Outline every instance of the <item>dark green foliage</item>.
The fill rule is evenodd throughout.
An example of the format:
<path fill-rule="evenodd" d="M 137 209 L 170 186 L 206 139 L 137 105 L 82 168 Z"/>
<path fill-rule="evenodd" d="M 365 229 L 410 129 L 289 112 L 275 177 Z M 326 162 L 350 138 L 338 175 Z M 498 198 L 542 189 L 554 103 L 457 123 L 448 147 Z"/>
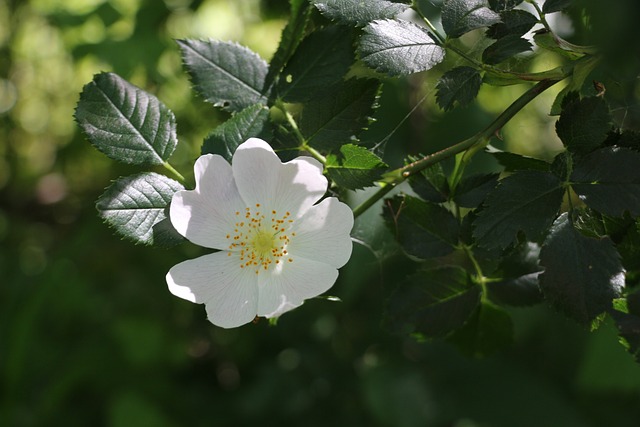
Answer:
<path fill-rule="evenodd" d="M 447 35 L 452 38 L 456 38 L 470 31 L 478 28 L 487 27 L 500 22 L 500 15 L 488 8 L 488 3 L 484 0 L 445 0 L 442 11 L 442 22 L 443 28 Z"/>
<path fill-rule="evenodd" d="M 361 38 L 358 50 L 359 55 L 366 65 L 380 72 L 393 76 L 400 76 L 428 70 L 444 60 L 445 50 L 437 44 L 426 29 L 410 22 L 399 20 L 380 20 L 369 23 L 364 29 L 364 33 Z"/>
<path fill-rule="evenodd" d="M 608 147 L 593 152 L 586 156 L 577 163 L 571 176 L 572 186 L 574 190 L 588 206 L 602 213 L 616 217 L 622 217 L 625 212 L 629 212 L 634 216 L 640 216 L 640 153 L 626 148 Z"/>
<path fill-rule="evenodd" d="M 523 0 L 489 0 L 489 5 L 491 9 L 497 12 L 509 11 L 523 2 Z"/>
<path fill-rule="evenodd" d="M 573 4 L 573 0 L 546 0 L 542 8 L 543 13 L 549 13 L 558 12 L 563 10 Z"/>
<path fill-rule="evenodd" d="M 172 112 L 154 96 L 134 86 L 113 73 L 103 73 L 95 75 L 93 81 L 83 88 L 75 113 L 75 118 L 91 143 L 99 150 L 114 160 L 132 164 L 153 165 L 163 164 L 172 154 L 177 144 L 175 116 Z"/>
<path fill-rule="evenodd" d="M 449 197 L 449 185 L 441 164 L 439 163 L 423 170 L 418 174 L 413 175 L 409 178 L 409 182 L 413 191 L 417 193 L 422 199 L 430 202 L 439 203 L 447 201 Z"/>
<path fill-rule="evenodd" d="M 470 208 L 476 208 L 481 204 L 489 192 L 491 192 L 498 183 L 499 174 L 495 173 L 489 174 L 477 174 L 468 176 L 463 178 L 456 188 L 455 194 L 452 200 L 461 207 Z"/>
<path fill-rule="evenodd" d="M 444 111 L 448 111 L 454 108 L 454 106 L 465 106 L 474 100 L 477 95 L 481 85 L 482 81 L 480 74 L 476 69 L 465 66 L 460 66 L 452 69 L 446 72 L 440 79 L 437 84 L 436 101 Z"/>
<path fill-rule="evenodd" d="M 576 230 L 570 220 L 567 213 L 560 216 L 551 228 L 543 246 L 540 256 L 540 265 L 546 269 L 540 276 L 540 286 L 547 300 L 560 310 L 579 322 L 586 325 L 598 315 L 612 306 L 613 299 L 619 297 L 624 284 L 624 272 L 619 255 L 612 241 L 606 237 L 598 239 L 586 237 Z"/>
<path fill-rule="evenodd" d="M 362 0 L 358 1 L 348 0 L 310 0 L 322 14 L 328 18 L 341 24 L 352 26 L 363 26 L 374 20 L 391 19 L 408 8 L 405 4 L 383 0 Z"/>
<path fill-rule="evenodd" d="M 457 345 L 461 350 L 470 355 L 480 357 L 491 355 L 505 348 L 513 342 L 513 326 L 511 318 L 508 313 L 501 308 L 487 301 L 482 301 L 467 323 L 450 337 L 449 341 Z"/>
<path fill-rule="evenodd" d="M 590 97 L 579 99 L 579 95 L 575 94 L 570 96 L 566 96 L 563 102 L 561 115 L 556 124 L 556 131 L 565 146 L 569 151 L 579 154 L 584 154 L 589 152 L 602 145 L 611 129 L 611 117 L 607 106 L 604 100 L 599 97 Z"/>
<path fill-rule="evenodd" d="M 266 103 L 265 82 L 268 69 L 266 62 L 253 52 L 242 46 L 231 42 L 188 40 L 178 40 L 185 66 L 199 94 L 207 101 L 226 110 L 237 112 L 256 103 Z"/>
<path fill-rule="evenodd" d="M 239 145 L 252 137 L 258 137 L 267 140 L 271 139 L 272 133 L 269 118 L 269 109 L 261 104 L 256 104 L 241 111 L 219 126 L 205 138 L 201 150 L 201 154 L 218 154 L 225 158 L 228 162 L 231 162 L 232 157 Z"/>
<path fill-rule="evenodd" d="M 514 10 L 509 10 L 500 13 L 501 22 L 495 24 L 488 28 L 486 34 L 487 36 L 495 39 L 499 39 L 508 35 L 512 35 L 521 36 L 528 32 L 538 22 L 538 18 L 526 11 L 519 9 Z"/>
<path fill-rule="evenodd" d="M 138 243 L 168 247 L 178 243 L 184 239 L 172 227 L 168 217 L 167 209 L 175 192 L 185 189 L 181 184 L 162 175 L 154 173 L 143 173 L 130 177 L 120 178 L 107 188 L 97 201 L 96 206 L 102 218 L 122 236 Z"/>
<path fill-rule="evenodd" d="M 388 167 L 381 159 L 363 147 L 350 144 L 345 144 L 340 149 L 340 157 L 333 155 L 327 156 L 327 161 L 325 166 L 327 175 L 331 179 L 338 185 L 353 190 L 371 186 L 382 174 Z"/>
<path fill-rule="evenodd" d="M 515 242 L 518 232 L 523 231 L 529 240 L 536 241 L 542 238 L 548 228 L 556 218 L 564 192 L 562 184 L 558 178 L 551 174 L 539 171 L 520 171 L 500 181 L 499 185 L 489 194 L 484 203 L 484 208 L 480 213 L 475 223 L 474 236 L 480 245 L 490 248 L 504 248 Z"/>
<path fill-rule="evenodd" d="M 484 63 L 492 65 L 498 64 L 520 53 L 532 50 L 532 44 L 516 34 L 509 34 L 499 39 L 483 51 L 482 58 Z"/>
<path fill-rule="evenodd" d="M 492 149 L 489 153 L 504 167 L 505 171 L 510 172 L 521 170 L 528 170 L 549 171 L 550 167 L 550 164 L 542 160 L 531 157 L 509 152 Z"/>
<path fill-rule="evenodd" d="M 448 266 L 421 271 L 411 276 L 399 286 L 391 298 L 387 316 L 387 321 L 392 330 L 401 333 L 419 333 L 426 337 L 432 338 L 445 336 L 463 325 L 474 311 L 478 305 L 480 294 L 480 287 L 472 283 L 468 274 L 459 267 Z"/>
<path fill-rule="evenodd" d="M 453 251 L 458 242 L 459 226 L 454 216 L 447 210 L 439 205 L 428 202 L 409 196 L 397 196 L 392 199 L 388 199 L 384 207 L 383 214 L 387 225 L 395 235 L 396 239 L 404 251 L 410 256 L 421 259 L 427 259 L 447 255 Z"/>
<path fill-rule="evenodd" d="M 376 108 L 380 85 L 379 81 L 372 79 L 351 79 L 326 89 L 323 94 L 304 105 L 300 122 L 300 130 L 312 147 L 329 151 L 334 150 L 344 144 L 356 142 L 360 132 L 367 128 L 371 120 L 370 116 Z"/>
<path fill-rule="evenodd" d="M 285 102 L 305 102 L 319 96 L 329 87 L 338 84 L 354 60 L 352 31 L 339 27 L 328 27 L 313 33 L 302 42 L 283 70 L 278 86 L 278 94 Z"/>
<path fill-rule="evenodd" d="M 510 254 L 501 259 L 498 269 L 494 274 L 500 279 L 496 281 L 488 281 L 487 286 L 489 297 L 492 301 L 513 306 L 530 306 L 542 302 L 542 295 L 539 286 L 539 276 L 542 270 L 538 263 L 540 250 L 540 246 L 534 243 L 527 242 L 517 246 Z"/>

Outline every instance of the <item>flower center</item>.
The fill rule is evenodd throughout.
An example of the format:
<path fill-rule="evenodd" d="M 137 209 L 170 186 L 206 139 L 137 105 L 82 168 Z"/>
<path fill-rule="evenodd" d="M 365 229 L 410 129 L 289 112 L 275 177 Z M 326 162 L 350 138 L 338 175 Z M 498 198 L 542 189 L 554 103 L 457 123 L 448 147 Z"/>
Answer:
<path fill-rule="evenodd" d="M 291 238 L 295 236 L 295 232 L 288 232 L 294 221 L 290 218 L 291 212 L 279 213 L 275 210 L 267 211 L 261 208 L 261 204 L 256 204 L 254 208 L 247 207 L 244 212 L 237 211 L 235 214 L 237 218 L 233 231 L 225 236 L 230 243 L 228 247 L 228 257 L 238 253 L 240 268 L 254 268 L 256 275 L 275 266 L 282 266 L 285 259 L 289 263 L 294 262 L 287 250 Z"/>

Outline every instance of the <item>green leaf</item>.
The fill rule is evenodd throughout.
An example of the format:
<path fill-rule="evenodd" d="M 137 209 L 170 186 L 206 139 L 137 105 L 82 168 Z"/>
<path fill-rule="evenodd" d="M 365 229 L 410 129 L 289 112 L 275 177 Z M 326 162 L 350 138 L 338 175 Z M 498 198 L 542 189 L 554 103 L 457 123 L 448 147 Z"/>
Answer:
<path fill-rule="evenodd" d="M 183 239 L 172 226 L 167 214 L 167 209 L 175 192 L 185 189 L 180 183 L 157 173 L 144 173 L 120 178 L 107 188 L 97 201 L 96 206 L 101 217 L 122 236 L 137 243 L 167 247 L 180 243 Z"/>
<path fill-rule="evenodd" d="M 495 24 L 488 28 L 486 34 L 487 36 L 495 39 L 499 39 L 508 35 L 512 35 L 521 36 L 527 33 L 534 25 L 538 23 L 538 18 L 526 11 L 518 9 L 516 10 L 509 10 L 500 13 L 501 19 L 502 22 Z"/>
<path fill-rule="evenodd" d="M 474 311 L 478 305 L 480 294 L 480 287 L 473 284 L 465 270 L 455 266 L 445 266 L 418 272 L 406 280 L 392 295 L 387 310 L 387 322 L 393 331 L 406 334 L 415 333 L 420 333 L 429 338 L 443 337 L 463 325 Z"/>
<path fill-rule="evenodd" d="M 614 147 L 607 147 L 593 152 L 578 161 L 571 176 L 572 186 L 574 190 L 587 205 L 599 212 L 616 217 L 622 217 L 626 210 L 634 216 L 640 216 L 640 153 L 631 149 Z"/>
<path fill-rule="evenodd" d="M 178 40 L 184 63 L 198 93 L 207 101 L 226 110 L 236 112 L 256 103 L 267 103 L 266 95 L 263 91 L 268 68 L 266 62 L 249 49 L 232 42 L 188 40 Z"/>
<path fill-rule="evenodd" d="M 112 159 L 132 164 L 157 165 L 163 164 L 172 154 L 177 144 L 175 115 L 154 96 L 136 87 L 113 73 L 101 73 L 94 76 L 93 81 L 84 86 L 75 113 L 75 118 L 92 145 Z"/>
<path fill-rule="evenodd" d="M 523 231 L 529 240 L 536 241 L 541 238 L 558 214 L 564 191 L 561 180 L 551 174 L 538 171 L 520 171 L 500 181 L 499 185 L 489 194 L 484 203 L 484 207 L 475 222 L 474 236 L 479 244 L 489 248 L 504 248 L 515 241 L 519 231 Z"/>
<path fill-rule="evenodd" d="M 498 12 L 509 11 L 524 1 L 522 0 L 489 0 L 489 6 L 493 11 Z"/>
<path fill-rule="evenodd" d="M 573 0 L 546 0 L 543 5 L 542 10 L 544 14 L 558 12 L 563 10 L 570 6 L 573 2 Z"/>
<path fill-rule="evenodd" d="M 428 70 L 443 61 L 445 54 L 445 50 L 437 44 L 426 29 L 410 22 L 399 20 L 378 20 L 370 23 L 364 28 L 364 33 L 361 38 L 358 53 L 365 64 L 374 69 L 392 76 L 400 76 Z"/>
<path fill-rule="evenodd" d="M 442 10 L 442 26 L 447 35 L 452 38 L 456 38 L 472 30 L 483 27 L 487 27 L 500 22 L 500 15 L 488 8 L 488 3 L 484 0 L 445 0 Z"/>
<path fill-rule="evenodd" d="M 364 26 L 373 20 L 389 19 L 393 18 L 400 13 L 406 10 L 410 6 L 400 3 L 396 3 L 383 0 L 361 0 L 357 1 L 349 0 L 310 0 L 325 17 L 340 24 L 352 26 Z"/>
<path fill-rule="evenodd" d="M 462 66 L 451 69 L 446 72 L 440 79 L 437 84 L 436 100 L 442 109 L 446 111 L 453 109 L 455 105 L 465 106 L 475 99 L 482 83 L 482 79 L 478 70 L 470 67 Z"/>
<path fill-rule="evenodd" d="M 573 227 L 566 212 L 555 221 L 543 245 L 540 256 L 540 265 L 546 269 L 540 276 L 540 285 L 546 299 L 557 308 L 576 320 L 586 325 L 598 315 L 612 306 L 613 299 L 619 297 L 624 284 L 624 270 L 621 264 L 619 255 L 612 241 L 607 237 L 599 239 L 584 236 Z"/>
<path fill-rule="evenodd" d="M 527 170 L 550 171 L 550 164 L 542 160 L 535 158 L 514 153 L 499 150 L 492 146 L 488 146 L 487 152 L 493 156 L 504 168 L 505 172 L 511 172 L 521 170 Z"/>
<path fill-rule="evenodd" d="M 496 281 L 491 280 L 486 283 L 489 298 L 493 301 L 503 304 L 514 306 L 530 306 L 542 302 L 542 297 L 538 279 L 542 269 L 539 265 L 540 246 L 531 242 L 526 242 L 519 245 L 509 254 L 501 259 L 498 269 L 492 276 L 501 279 Z"/>
<path fill-rule="evenodd" d="M 337 26 L 330 26 L 314 32 L 306 38 L 300 45 L 285 67 L 278 85 L 279 96 L 286 102 L 305 102 L 317 96 L 328 88 L 340 82 L 354 60 L 352 30 Z"/>
<path fill-rule="evenodd" d="M 502 62 L 512 57 L 517 54 L 528 51 L 532 49 L 531 43 L 515 34 L 510 34 L 499 39 L 484 50 L 482 56 L 482 60 L 485 64 L 494 65 Z"/>
<path fill-rule="evenodd" d="M 304 105 L 299 125 L 302 133 L 312 147 L 322 150 L 330 151 L 336 149 L 344 144 L 357 141 L 357 137 L 361 131 L 365 130 L 372 120 L 371 116 L 376 107 L 380 88 L 380 82 L 374 79 L 350 79 L 336 86 L 327 89 L 323 97 L 316 98 Z"/>
<path fill-rule="evenodd" d="M 268 72 L 265 78 L 265 85 L 264 83 L 265 92 L 269 91 L 273 84 L 277 79 L 285 65 L 294 53 L 304 37 L 311 14 L 312 10 L 310 3 L 306 0 L 290 0 L 291 8 L 291 12 L 290 17 L 285 27 L 282 31 L 281 38 L 277 49 L 270 62 Z"/>
<path fill-rule="evenodd" d="M 588 97 L 580 99 L 576 96 L 568 96 L 567 94 L 562 106 L 562 112 L 559 119 L 556 123 L 556 132 L 569 151 L 579 154 L 584 154 L 592 151 L 602 145 L 611 129 L 611 119 L 608 107 L 603 99 L 599 97 Z"/>
<path fill-rule="evenodd" d="M 263 105 L 255 104 L 234 115 L 229 119 L 219 126 L 205 138 L 201 150 L 202 154 L 219 154 L 230 162 L 238 146 L 251 137 L 259 137 L 268 141 L 272 135 L 269 119 L 269 109 Z"/>
<path fill-rule="evenodd" d="M 489 192 L 493 190 L 497 184 L 499 175 L 498 173 L 493 173 L 489 174 L 477 174 L 464 177 L 456 188 L 453 200 L 459 206 L 467 208 L 474 208 L 481 204 Z"/>
<path fill-rule="evenodd" d="M 350 144 L 345 144 L 340 149 L 341 157 L 334 155 L 329 155 L 325 166 L 328 177 L 339 186 L 352 190 L 359 189 L 370 186 L 381 177 L 382 173 L 386 171 L 388 167 L 380 158 L 363 147 Z"/>
<path fill-rule="evenodd" d="M 449 187 L 447 179 L 443 169 L 441 163 L 437 163 L 425 169 L 424 169 L 418 174 L 414 174 L 409 177 L 409 183 L 413 191 L 423 199 L 423 200 L 436 203 L 442 203 L 447 201 L 449 197 Z"/>
<path fill-rule="evenodd" d="M 459 230 L 459 224 L 451 212 L 438 205 L 409 196 L 397 196 L 386 201 L 383 213 L 387 225 L 395 234 L 396 239 L 407 254 L 418 259 L 425 259 L 443 256 L 451 253 L 458 242 Z"/>
<path fill-rule="evenodd" d="M 478 308 L 463 327 L 450 336 L 448 340 L 456 345 L 463 351 L 472 356 L 481 357 L 490 355 L 509 346 L 513 340 L 513 324 L 508 313 L 499 307 L 487 301 L 482 301 Z"/>

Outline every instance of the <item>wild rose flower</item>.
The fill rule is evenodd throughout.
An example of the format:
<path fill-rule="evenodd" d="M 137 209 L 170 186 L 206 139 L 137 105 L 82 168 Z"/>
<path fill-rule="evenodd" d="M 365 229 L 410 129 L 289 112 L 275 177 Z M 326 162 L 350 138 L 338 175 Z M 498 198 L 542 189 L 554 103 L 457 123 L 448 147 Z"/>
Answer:
<path fill-rule="evenodd" d="M 269 145 L 260 139 L 251 138 L 238 147 L 230 164 L 219 155 L 202 155 L 195 164 L 196 189 L 177 192 L 173 197 L 170 209 L 170 218 L 177 231 L 193 243 L 220 251 L 183 262 L 171 268 L 166 278 L 170 290 L 174 295 L 196 303 L 204 303 L 210 320 L 213 324 L 227 328 L 236 327 L 252 321 L 257 316 L 272 318 L 301 305 L 304 301 L 328 290 L 338 277 L 338 271 L 350 258 L 352 247 L 349 233 L 353 225 L 353 215 L 349 207 L 335 198 L 329 197 L 316 204 L 328 189 L 320 162 L 308 157 L 300 157 L 283 164 Z"/>

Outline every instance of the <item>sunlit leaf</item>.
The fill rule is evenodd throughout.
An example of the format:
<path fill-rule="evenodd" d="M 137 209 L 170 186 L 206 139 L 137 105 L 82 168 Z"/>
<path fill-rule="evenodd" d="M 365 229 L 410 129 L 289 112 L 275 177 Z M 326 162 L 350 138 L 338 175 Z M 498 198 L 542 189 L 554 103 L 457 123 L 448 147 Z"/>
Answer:
<path fill-rule="evenodd" d="M 340 82 L 354 61 L 353 42 L 353 36 L 351 30 L 336 26 L 330 26 L 314 32 L 305 39 L 300 45 L 285 67 L 278 85 L 278 94 L 285 102 L 303 102 L 317 97 L 319 93 Z"/>
<path fill-rule="evenodd" d="M 272 134 L 269 119 L 269 109 L 262 105 L 256 104 L 247 108 L 236 114 L 219 126 L 205 138 L 201 150 L 202 154 L 219 154 L 230 162 L 234 153 L 239 145 L 251 137 L 259 137 L 269 141 Z"/>
<path fill-rule="evenodd" d="M 459 267 L 449 266 L 422 271 L 413 275 L 400 285 L 391 297 L 387 311 L 387 322 L 393 331 L 406 334 L 418 332 L 427 337 L 442 337 L 461 327 L 478 306 L 480 294 L 480 288 L 472 283 L 467 273 Z"/>
<path fill-rule="evenodd" d="M 76 120 L 93 145 L 112 159 L 133 164 L 163 164 L 172 154 L 177 144 L 175 116 L 167 107 L 154 96 L 140 89 L 113 73 L 103 73 L 95 75 L 93 80 L 83 88 L 75 113 Z"/>
<path fill-rule="evenodd" d="M 340 24 L 354 26 L 363 26 L 372 21 L 377 20 L 393 18 L 400 13 L 406 10 L 410 6 L 400 3 L 396 3 L 384 0 L 361 0 L 357 1 L 351 0 L 310 0 L 324 16 Z"/>
<path fill-rule="evenodd" d="M 380 178 L 381 174 L 387 170 L 388 166 L 378 157 L 365 148 L 347 143 L 340 148 L 340 156 L 334 155 L 327 156 L 327 161 L 325 166 L 328 177 L 338 185 L 352 190 L 372 186 L 375 181 Z"/>
<path fill-rule="evenodd" d="M 426 29 L 410 22 L 399 20 L 379 20 L 369 23 L 364 29 L 364 33 L 361 38 L 358 53 L 365 64 L 378 71 L 394 76 L 406 75 L 430 69 L 442 61 L 445 55 L 445 50 L 437 44 Z"/>
<path fill-rule="evenodd" d="M 251 105 L 258 103 L 266 104 L 266 94 L 264 93 L 265 79 L 268 69 L 266 62 L 249 49 L 232 42 L 189 40 L 178 40 L 184 63 L 197 91 L 206 101 L 230 111 L 239 111 Z"/>
<path fill-rule="evenodd" d="M 588 206 L 600 212 L 616 217 L 621 217 L 626 210 L 634 216 L 640 216 L 640 153 L 631 149 L 614 147 L 607 147 L 593 152 L 578 161 L 571 176 L 572 188 Z"/>
<path fill-rule="evenodd" d="M 479 72 L 474 68 L 464 66 L 460 66 L 452 69 L 446 72 L 439 80 L 437 84 L 436 100 L 442 109 L 446 111 L 453 109 L 455 105 L 465 106 L 474 100 L 477 95 L 482 83 L 482 79 Z"/>
<path fill-rule="evenodd" d="M 624 270 L 621 264 L 620 257 L 612 241 L 606 237 L 597 239 L 584 236 L 573 227 L 566 212 L 556 220 L 545 241 L 540 254 L 540 265 L 546 269 L 540 276 L 540 285 L 546 299 L 557 308 L 581 323 L 587 324 L 601 313 L 611 307 L 613 299 L 619 297 L 624 284 Z"/>
<path fill-rule="evenodd" d="M 179 183 L 158 173 L 144 173 L 132 176 L 120 178 L 107 188 L 97 201 L 96 206 L 101 217 L 122 236 L 137 243 L 167 247 L 179 243 L 183 239 L 172 226 L 168 217 L 167 209 L 173 194 L 185 188 Z"/>
<path fill-rule="evenodd" d="M 557 216 L 564 192 L 561 181 L 554 175 L 538 171 L 520 171 L 500 181 L 499 185 L 489 194 L 484 203 L 484 208 L 480 213 L 475 223 L 474 236 L 480 245 L 490 248 L 504 248 L 515 241 L 519 231 L 523 231 L 529 240 L 534 241 L 540 239 Z"/>
<path fill-rule="evenodd" d="M 488 8 L 488 3 L 484 0 L 445 0 L 442 10 L 442 26 L 447 35 L 452 38 L 456 38 L 472 30 L 483 27 L 487 27 L 500 22 L 500 15 Z"/>
<path fill-rule="evenodd" d="M 396 239 L 407 254 L 416 258 L 425 259 L 447 255 L 454 250 L 454 246 L 458 243 L 459 225 L 454 216 L 446 209 L 438 205 L 409 196 L 397 196 L 386 201 L 383 213 L 386 223 L 395 235 Z"/>

